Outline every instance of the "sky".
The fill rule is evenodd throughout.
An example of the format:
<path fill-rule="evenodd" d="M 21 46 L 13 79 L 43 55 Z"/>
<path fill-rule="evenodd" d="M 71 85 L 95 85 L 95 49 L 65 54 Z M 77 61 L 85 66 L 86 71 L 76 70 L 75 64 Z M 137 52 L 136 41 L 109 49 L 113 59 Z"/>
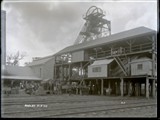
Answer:
<path fill-rule="evenodd" d="M 1 4 L 1 9 L 6 11 L 6 49 L 7 55 L 12 53 L 13 54 L 19 51 L 26 54 L 25 58 L 20 62 L 20 65 L 23 66 L 25 62 L 31 62 L 33 57 L 42 57 L 55 54 L 62 49 L 69 46 L 74 44 L 75 41 L 85 22 L 83 16 L 90 7 L 94 5 L 102 9 L 106 14 L 105 18 L 111 21 L 111 34 L 118 33 L 127 30 L 138 27 L 143 26 L 150 28 L 157 31 L 157 1 L 155 0 L 110 0 L 101 1 L 91 0 L 86 1 L 74 0 L 67 1 L 67 0 L 59 1 L 47 0 L 49 1 L 41 0 L 42 1 L 34 0 L 24 1 L 20 0 L 14 1 L 16 0 L 4 0 Z"/>

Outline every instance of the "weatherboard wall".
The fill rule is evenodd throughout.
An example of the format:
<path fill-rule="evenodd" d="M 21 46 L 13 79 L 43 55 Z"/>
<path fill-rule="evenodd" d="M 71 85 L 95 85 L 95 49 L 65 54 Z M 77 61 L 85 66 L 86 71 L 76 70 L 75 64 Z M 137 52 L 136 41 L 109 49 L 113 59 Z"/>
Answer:
<path fill-rule="evenodd" d="M 101 64 L 103 65 L 92 65 L 88 66 L 88 77 L 96 77 L 94 78 L 99 77 L 108 77 L 108 72 L 107 74 L 108 68 L 107 70 L 107 65 Z M 100 71 L 93 71 L 95 70 L 92 70 L 96 68 L 100 68 Z"/>
<path fill-rule="evenodd" d="M 72 62 L 77 62 L 84 61 L 84 50 L 80 50 L 82 51 L 76 51 L 72 53 Z"/>
<path fill-rule="evenodd" d="M 152 75 L 152 62 L 150 60 L 146 61 L 147 60 L 143 61 L 137 61 L 139 60 L 132 62 L 131 65 L 131 75 Z"/>
<path fill-rule="evenodd" d="M 54 65 L 55 61 L 54 58 L 50 60 L 45 63 L 43 67 L 44 71 L 43 69 L 43 78 L 48 79 L 53 79 L 54 69 Z"/>

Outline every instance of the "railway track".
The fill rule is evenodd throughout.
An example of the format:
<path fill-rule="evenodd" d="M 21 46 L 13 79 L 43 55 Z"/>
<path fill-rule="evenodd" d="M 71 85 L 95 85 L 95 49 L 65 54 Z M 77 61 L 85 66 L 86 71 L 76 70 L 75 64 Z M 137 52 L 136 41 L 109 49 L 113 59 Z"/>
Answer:
<path fill-rule="evenodd" d="M 62 99 L 65 97 L 71 97 L 75 99 L 77 98 L 78 100 L 80 98 L 84 100 L 84 99 L 87 100 L 91 98 L 102 99 L 102 98 L 103 97 L 103 99 L 108 99 L 106 100 L 111 99 L 115 99 L 119 98 L 126 99 L 146 99 L 143 97 L 128 97 L 126 96 L 122 98 L 121 96 L 98 96 L 100 95 L 95 96 L 97 95 L 83 95 L 83 97 L 90 97 L 88 98 L 82 98 L 82 95 L 70 95 L 72 96 L 66 95 L 50 95 L 46 96 L 48 95 L 43 96 L 39 96 L 33 95 L 35 96 L 15 96 L 11 97 L 13 96 L 5 97 L 2 96 L 2 100 L 6 100 L 4 101 L 9 100 L 18 100 L 16 99 L 20 100 L 24 100 L 22 101 L 29 99 L 35 99 L 35 97 L 37 101 L 37 98 L 40 99 L 48 98 L 46 99 L 50 98 L 48 99 L 54 99 L 52 98 L 56 99 L 57 97 L 57 100 Z"/>
<path fill-rule="evenodd" d="M 113 110 L 117 111 L 121 109 L 127 109 L 136 108 L 143 107 L 154 106 L 157 104 L 152 104 L 154 103 L 150 104 L 141 105 L 131 106 L 122 106 L 124 107 L 120 106 L 115 108 L 109 108 L 97 110 L 83 111 L 77 112 L 63 113 L 58 114 L 54 115 L 52 115 L 40 116 L 43 118 L 48 117 L 52 118 L 50 117 L 56 117 L 61 116 L 59 117 L 70 115 L 68 116 L 72 115 L 77 116 L 75 115 L 84 114 L 92 113 L 95 112 L 93 113 L 100 112 L 104 112 L 102 111 L 108 112 Z"/>
<path fill-rule="evenodd" d="M 73 115 L 86 113 L 97 112 L 104 111 L 108 111 L 122 109 L 138 107 L 152 106 L 157 104 L 153 103 L 149 103 L 145 102 L 147 103 L 141 102 L 135 102 L 133 103 L 128 103 L 123 105 L 119 104 L 99 105 L 86 106 L 72 107 L 63 108 L 49 109 L 27 111 L 23 112 L 25 111 L 8 112 L 2 113 L 2 115 L 7 116 L 23 116 L 24 114 L 28 114 L 29 116 L 38 117 L 54 117 L 60 116 Z M 43 115 L 41 116 L 41 115 L 40 113 L 44 114 L 44 113 L 47 115 Z M 36 116 L 34 115 L 38 113 L 38 114 L 40 115 Z"/>
<path fill-rule="evenodd" d="M 47 100 L 37 100 L 39 101 L 35 100 L 31 100 L 27 101 L 29 100 L 19 101 L 9 101 L 7 102 L 5 101 L 1 104 L 5 106 L 18 105 L 24 105 L 24 103 L 27 104 L 47 104 L 45 103 L 50 104 L 54 103 L 52 104 L 57 103 L 76 103 L 85 102 L 89 102 L 100 101 L 98 102 L 103 101 L 105 101 L 103 98 L 103 100 L 101 99 L 83 99 L 79 100 L 78 99 L 74 99 L 70 100 L 54 100 L 56 101 L 50 100 L 45 101 Z M 116 101 L 118 99 L 116 98 L 114 99 L 106 99 L 106 101 L 112 101 Z M 129 101 L 129 99 L 120 99 L 123 101 Z M 146 99 L 142 99 L 142 101 L 146 102 Z M 134 99 L 131 100 L 134 101 Z"/>
<path fill-rule="evenodd" d="M 46 104 L 59 103 L 74 103 L 87 102 L 94 102 L 95 100 L 89 100 L 90 101 L 86 100 L 64 100 L 58 101 L 60 100 L 55 101 L 52 100 L 48 101 L 27 101 L 19 102 L 15 103 L 11 101 L 9 102 L 4 102 L 3 104 L 4 106 L 17 105 L 24 105 L 24 103 L 27 104 L 45 104 L 48 103 Z M 106 100 L 108 101 L 112 101 L 116 99 L 110 99 L 112 100 Z M 97 100 L 95 101 L 105 101 L 103 100 Z"/>
<path fill-rule="evenodd" d="M 84 108 L 89 107 L 96 107 L 109 106 L 113 106 L 121 104 L 119 103 L 116 104 L 112 105 L 114 104 L 104 105 L 104 102 L 101 106 L 101 104 L 96 105 L 98 104 L 94 105 L 90 104 L 93 106 L 85 106 L 87 105 L 83 106 L 70 107 L 66 108 L 67 107 L 61 108 L 57 108 L 53 110 L 61 110 L 74 109 Z M 23 113 L 23 111 L 17 111 L 15 112 L 6 112 L 3 114 L 14 114 L 17 113 L 15 114 L 19 113 Z M 25 111 L 25 113 L 34 112 L 39 112 L 39 110 L 28 110 L 30 111 Z M 50 111 L 54 109 L 52 109 L 48 110 L 50 109 L 43 109 L 43 111 Z M 126 103 L 129 104 L 137 104 L 137 102 L 132 103 L 128 102 Z M 147 102 L 143 102 L 145 101 L 141 102 L 138 103 L 149 103 Z M 37 103 L 36 102 L 36 104 L 37 104 Z M 47 102 L 47 104 L 48 104 L 48 103 Z"/>
<path fill-rule="evenodd" d="M 80 99 L 75 96 L 72 97 L 71 95 L 69 100 L 67 97 L 67 100 L 64 100 L 64 95 L 63 98 L 58 98 L 56 99 L 51 97 L 53 96 L 49 96 L 49 99 L 48 96 L 45 96 L 45 99 L 44 97 L 42 98 L 37 98 L 36 96 L 36 99 L 34 95 L 33 97 L 34 99 L 27 98 L 29 99 L 23 98 L 21 96 L 21 99 L 17 98 L 6 99 L 2 99 L 2 104 L 5 105 L 20 105 L 26 103 L 26 104 L 35 103 L 35 102 L 38 103 L 61 103 L 76 102 L 82 102 L 93 101 L 97 100 L 96 101 L 113 101 L 117 100 L 117 97 L 112 98 L 114 97 L 109 98 L 111 97 L 105 97 L 104 95 L 103 100 L 101 99 L 103 98 L 97 98 L 93 97 L 93 99 L 89 98 L 82 98 L 84 99 L 80 98 Z M 137 100 L 134 98 L 135 99 L 128 97 L 124 98 L 126 97 L 122 98 L 118 98 L 118 99 L 123 101 L 124 99 L 125 101 L 128 100 L 126 101 L 131 100 Z M 138 98 L 138 100 L 147 100 L 143 98 L 142 98 Z"/>
<path fill-rule="evenodd" d="M 18 98 L 14 97 L 6 98 L 2 100 L 2 113 L 1 113 L 3 117 L 12 117 L 10 118 L 19 117 L 24 117 L 28 118 L 37 117 L 41 118 L 52 117 L 59 117 L 70 116 L 74 117 L 84 115 L 88 115 L 92 116 L 92 112 L 94 116 L 98 113 L 108 112 L 109 113 L 113 111 L 117 111 L 130 109 L 135 108 L 142 108 L 144 111 L 148 109 L 144 107 L 148 107 L 152 110 L 148 113 L 154 114 L 155 113 L 151 111 L 157 110 L 156 109 L 157 102 L 156 99 L 150 99 L 130 97 L 119 97 L 96 96 L 70 96 L 64 95 L 62 96 L 34 96 L 26 98 L 20 97 L 22 98 L 16 97 Z M 47 107 L 33 107 L 35 108 L 27 107 L 27 109 L 24 105 L 26 104 L 36 104 L 34 105 L 40 104 L 44 104 L 49 106 Z M 125 101 L 125 104 L 121 104 L 122 101 Z"/>

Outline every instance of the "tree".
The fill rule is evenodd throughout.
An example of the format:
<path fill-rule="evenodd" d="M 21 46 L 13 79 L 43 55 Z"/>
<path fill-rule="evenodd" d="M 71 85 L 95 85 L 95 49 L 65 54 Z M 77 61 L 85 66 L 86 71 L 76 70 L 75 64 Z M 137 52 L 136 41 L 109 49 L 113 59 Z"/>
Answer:
<path fill-rule="evenodd" d="M 23 59 L 26 55 L 26 53 L 25 52 L 21 53 L 19 51 L 14 54 L 11 54 L 7 55 L 7 60 L 6 64 L 8 65 L 17 66 L 19 65 L 19 61 Z"/>

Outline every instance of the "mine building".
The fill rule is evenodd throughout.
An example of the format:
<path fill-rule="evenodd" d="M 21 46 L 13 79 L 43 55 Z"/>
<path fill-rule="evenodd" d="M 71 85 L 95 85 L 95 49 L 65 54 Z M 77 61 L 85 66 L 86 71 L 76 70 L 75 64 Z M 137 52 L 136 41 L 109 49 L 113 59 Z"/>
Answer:
<path fill-rule="evenodd" d="M 46 79 L 52 79 L 53 81 L 53 74 L 54 60 L 54 56 L 50 55 L 52 56 L 48 56 L 41 58 L 36 58 L 38 57 L 33 58 L 33 60 L 30 64 L 26 65 L 31 68 L 35 74 L 37 76 L 43 79 L 43 80 Z"/>
<path fill-rule="evenodd" d="M 105 14 L 103 10 L 95 6 L 91 6 L 83 17 L 85 23 L 73 45 L 67 47 L 61 50 L 53 55 L 42 58 L 35 59 L 33 62 L 27 65 L 34 73 L 37 77 L 43 80 L 52 80 L 54 84 L 59 85 L 62 87 L 66 85 L 71 85 L 80 86 L 78 94 L 82 94 L 82 89 L 84 86 L 89 88 L 89 94 L 99 95 L 130 96 L 144 96 L 147 98 L 156 96 L 157 70 L 157 33 L 156 31 L 143 26 L 121 32 L 115 34 L 111 34 L 111 21 L 104 19 Z"/>
<path fill-rule="evenodd" d="M 106 37 L 83 43 L 75 45 L 70 46 L 66 48 L 55 54 L 54 77 L 54 79 L 62 81 L 81 82 L 87 85 L 97 85 L 101 94 L 104 94 L 104 88 L 112 88 L 112 94 L 119 95 L 124 96 L 122 95 L 127 95 L 131 92 L 136 95 L 141 95 L 141 88 L 142 84 L 145 84 L 145 91 L 146 97 L 149 97 L 149 85 L 151 85 L 151 91 L 152 91 L 151 95 L 154 96 L 155 94 L 155 85 L 157 73 L 156 72 L 156 31 L 152 30 L 145 27 L 140 27 L 134 29 L 115 34 Z"/>
<path fill-rule="evenodd" d="M 54 80 L 58 80 L 64 83 L 64 82 L 75 83 L 87 86 L 89 86 L 93 93 L 102 95 L 107 94 L 105 89 L 111 89 L 110 95 L 120 95 L 122 96 L 127 95 L 131 95 L 138 96 L 143 95 L 147 97 L 151 96 L 155 97 L 155 87 L 157 72 L 157 56 L 157 44 L 156 31 L 145 27 L 140 27 L 118 33 L 115 34 L 111 34 L 111 22 L 103 19 L 103 11 L 99 8 L 92 6 L 87 12 L 84 18 L 86 21 L 82 30 L 76 40 L 74 45 L 65 48 L 55 54 L 54 75 Z M 107 25 L 106 29 L 108 33 L 108 35 L 102 31 L 99 31 Z M 96 20 L 94 22 L 93 18 Z"/>

